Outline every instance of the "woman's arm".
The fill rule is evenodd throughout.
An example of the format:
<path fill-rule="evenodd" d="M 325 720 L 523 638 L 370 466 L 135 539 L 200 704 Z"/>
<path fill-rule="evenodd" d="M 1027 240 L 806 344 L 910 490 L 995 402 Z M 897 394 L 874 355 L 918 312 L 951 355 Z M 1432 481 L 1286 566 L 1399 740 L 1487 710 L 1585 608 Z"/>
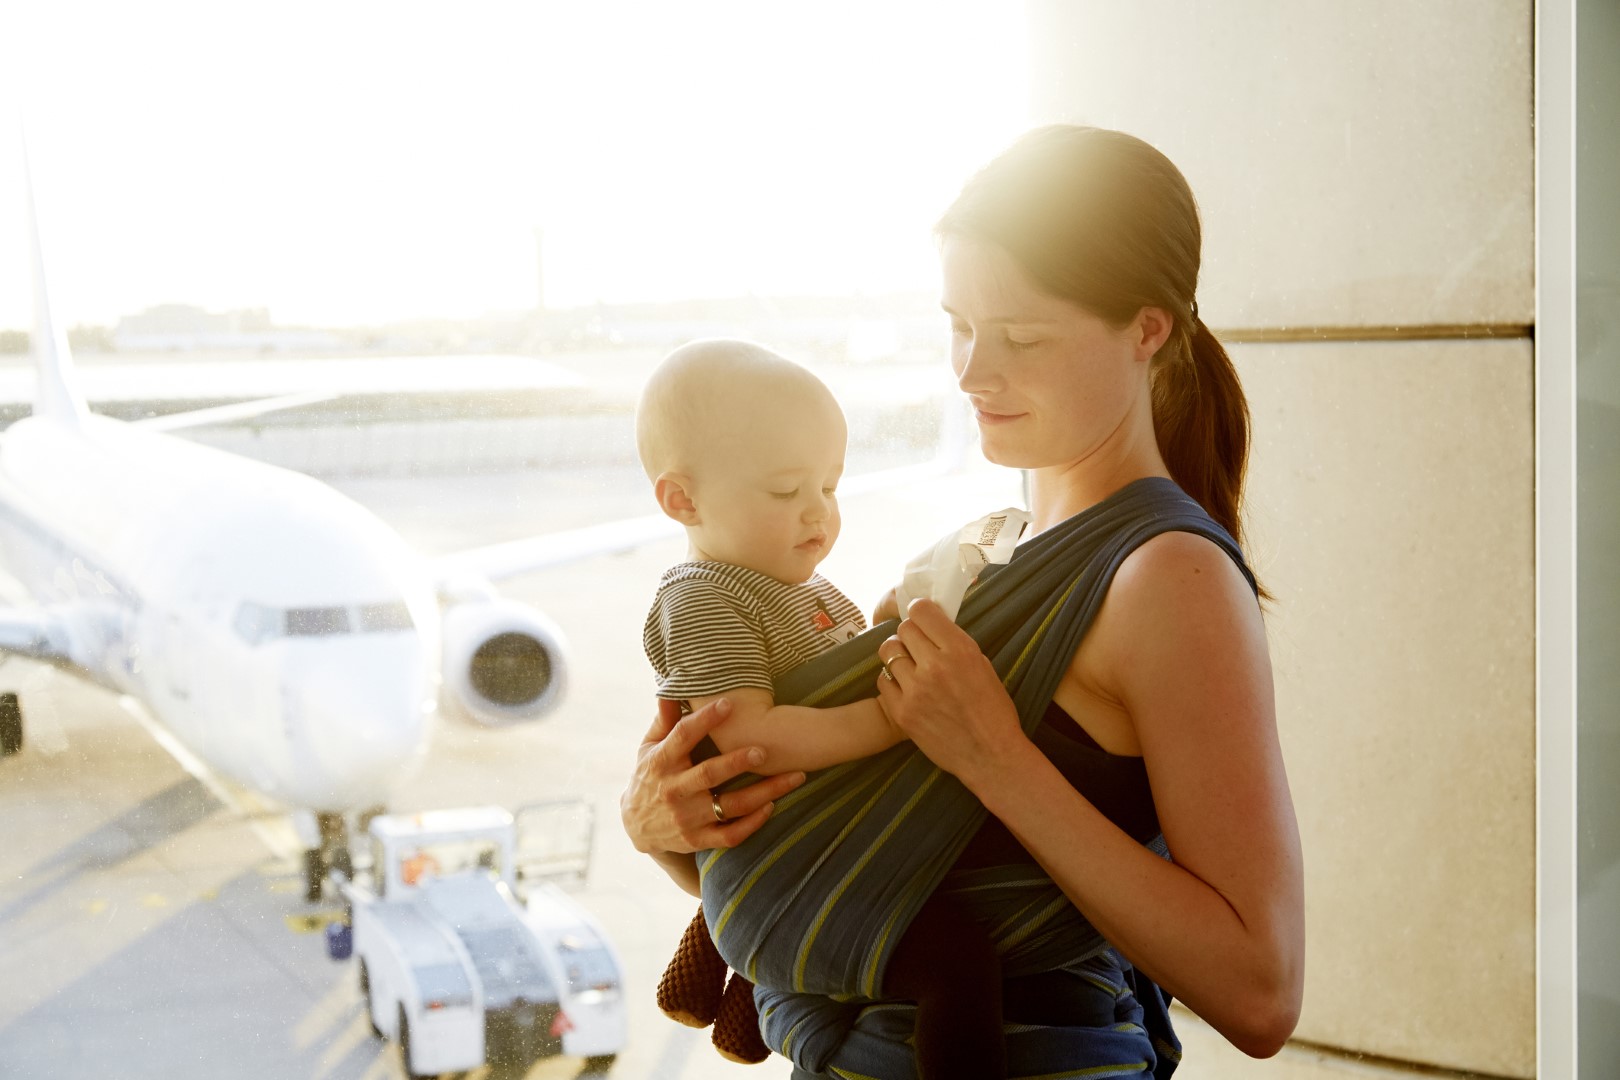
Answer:
<path fill-rule="evenodd" d="M 728 699 L 731 705 L 731 718 L 710 736 L 722 752 L 748 747 L 761 747 L 776 769 L 810 771 L 876 754 L 904 740 L 906 736 L 891 724 L 878 699 L 866 699 L 839 707 L 817 708 L 775 704 L 771 692 L 754 688 L 738 688 L 719 696 L 690 700 L 694 708 Z"/>
<path fill-rule="evenodd" d="M 915 603 L 898 636 L 916 661 L 890 664 L 899 682 L 879 686 L 888 713 L 931 759 L 964 782 L 1043 865 L 1073 902 L 1122 953 L 1249 1055 L 1268 1056 L 1281 1047 L 1297 1023 L 1303 984 L 1302 866 L 1294 816 L 1276 735 L 1270 669 L 1258 607 L 1240 573 L 1214 545 L 1190 534 L 1170 533 L 1151 540 L 1125 560 L 1082 650 L 1096 689 L 1128 713 L 1143 751 L 1160 821 L 1175 862 L 1165 862 L 1129 838 L 1079 795 L 1019 729 L 1013 706 L 974 643 L 931 604 Z M 900 651 L 888 643 L 879 652 L 886 657 Z"/>
<path fill-rule="evenodd" d="M 689 758 L 694 747 L 730 716 L 730 705 L 721 701 L 681 718 L 677 703 L 660 700 L 658 714 L 640 746 L 630 781 L 621 798 L 621 820 L 635 848 L 654 857 L 672 880 L 692 895 L 699 894 L 693 851 L 735 846 L 761 827 L 772 811 L 774 801 L 804 782 L 803 773 L 791 772 L 768 777 L 721 797 L 726 822 L 716 821 L 710 790 L 741 774 L 765 767 L 770 758 L 759 746 L 742 746 L 694 766 Z"/>

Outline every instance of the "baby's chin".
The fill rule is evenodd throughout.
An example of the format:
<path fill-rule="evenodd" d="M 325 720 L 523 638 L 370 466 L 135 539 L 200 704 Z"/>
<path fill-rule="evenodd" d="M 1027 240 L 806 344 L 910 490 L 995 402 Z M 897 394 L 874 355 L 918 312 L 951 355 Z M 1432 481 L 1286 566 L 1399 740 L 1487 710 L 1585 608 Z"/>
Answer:
<path fill-rule="evenodd" d="M 791 585 L 800 585 L 806 583 L 816 576 L 821 559 L 817 558 L 814 563 L 805 568 L 780 566 L 770 569 L 761 569 L 760 572 L 784 584 Z"/>

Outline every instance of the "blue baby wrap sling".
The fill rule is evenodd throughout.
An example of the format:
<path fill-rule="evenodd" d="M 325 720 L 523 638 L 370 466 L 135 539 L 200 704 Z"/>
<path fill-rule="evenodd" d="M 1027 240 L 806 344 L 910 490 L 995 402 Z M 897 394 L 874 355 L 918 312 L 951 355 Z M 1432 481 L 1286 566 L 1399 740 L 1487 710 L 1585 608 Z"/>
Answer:
<path fill-rule="evenodd" d="M 816 772 L 799 789 L 777 800 L 773 816 L 739 847 L 702 852 L 698 858 L 706 918 L 722 957 L 756 983 L 764 1039 L 800 1067 L 796 1074 L 887 1080 L 916 1075 L 908 1045 L 911 1003 L 882 1002 L 882 977 L 895 946 L 923 903 L 942 882 L 988 812 L 965 787 L 906 742 L 882 753 Z M 1075 1023 L 1007 1026 L 1008 1061 L 1014 1077 L 1169 1075 L 1179 1054 L 1158 989 L 1130 969 L 1038 866 L 1026 863 L 952 874 L 945 886 L 993 937 L 1007 981 L 1036 975 L 1074 997 Z M 962 605 L 957 621 L 978 643 L 1007 687 L 1027 733 L 1039 722 L 1122 561 L 1139 545 L 1161 532 L 1186 531 L 1207 537 L 1225 550 L 1254 585 L 1235 540 L 1167 478 L 1144 478 L 1020 546 L 1009 565 L 987 568 Z M 776 686 L 777 702 L 830 707 L 873 695 L 879 668 L 875 648 L 894 631 L 890 621 L 786 674 Z M 1167 856 L 1161 837 L 1148 846 Z"/>

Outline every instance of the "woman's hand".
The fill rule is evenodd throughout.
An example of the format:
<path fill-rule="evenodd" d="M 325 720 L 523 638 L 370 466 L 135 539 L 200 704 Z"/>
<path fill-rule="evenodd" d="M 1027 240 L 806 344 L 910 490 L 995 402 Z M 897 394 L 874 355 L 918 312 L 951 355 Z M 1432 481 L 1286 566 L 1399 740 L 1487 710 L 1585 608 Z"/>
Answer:
<path fill-rule="evenodd" d="M 681 719 L 677 703 L 661 700 L 656 718 L 641 744 L 632 777 L 621 798 L 621 816 L 626 833 L 638 850 L 655 855 L 666 853 L 686 854 L 705 849 L 735 846 L 758 829 L 770 815 L 775 800 L 804 782 L 802 772 L 771 776 L 715 799 L 709 790 L 745 772 L 758 771 L 765 763 L 765 753 L 760 747 L 741 747 L 693 766 L 690 754 L 699 742 L 730 715 L 730 703 L 722 698 Z M 718 820 L 714 809 L 717 800 L 726 820 Z"/>
<path fill-rule="evenodd" d="M 880 645 L 877 653 L 886 670 L 878 679 L 880 700 L 891 721 L 939 767 L 961 779 L 970 789 L 976 789 L 976 780 L 994 770 L 1011 754 L 1028 747 L 1014 706 L 992 666 L 975 641 L 930 600 L 914 600 L 895 634 Z"/>

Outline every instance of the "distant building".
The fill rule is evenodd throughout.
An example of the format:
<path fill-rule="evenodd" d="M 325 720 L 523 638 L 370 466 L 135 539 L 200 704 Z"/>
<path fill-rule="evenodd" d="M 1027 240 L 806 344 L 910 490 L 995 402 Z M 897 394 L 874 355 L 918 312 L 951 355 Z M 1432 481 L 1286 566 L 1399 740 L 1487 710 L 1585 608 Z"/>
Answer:
<path fill-rule="evenodd" d="M 326 330 L 274 327 L 267 308 L 253 308 L 215 313 L 191 305 L 163 304 L 121 319 L 112 334 L 113 345 L 119 351 L 141 352 L 162 351 L 227 350 L 270 352 L 329 351 L 341 346 L 341 338 Z"/>

